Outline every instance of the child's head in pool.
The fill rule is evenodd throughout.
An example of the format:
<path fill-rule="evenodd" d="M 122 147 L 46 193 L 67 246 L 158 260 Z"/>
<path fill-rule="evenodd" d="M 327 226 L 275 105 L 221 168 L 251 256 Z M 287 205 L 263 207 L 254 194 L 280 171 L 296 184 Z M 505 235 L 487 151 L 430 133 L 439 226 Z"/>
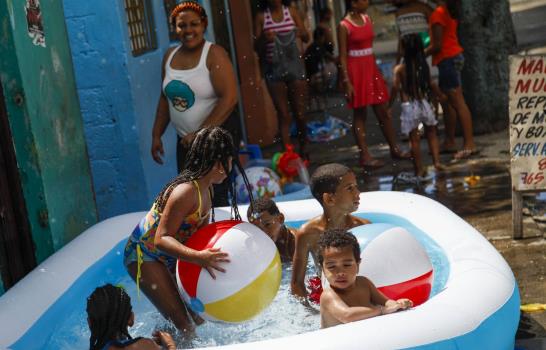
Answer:
<path fill-rule="evenodd" d="M 279 210 L 275 202 L 269 198 L 263 197 L 256 200 L 253 206 L 249 206 L 247 213 L 247 217 L 249 222 L 257 226 L 261 229 L 275 242 L 278 240 L 285 219 L 283 214 Z"/>
<path fill-rule="evenodd" d="M 310 181 L 310 187 L 313 197 L 319 201 L 323 208 L 331 207 L 335 207 L 344 213 L 349 213 L 353 212 L 358 208 L 359 200 L 359 192 L 355 175 L 351 169 L 341 164 L 335 163 L 331 163 L 318 167 L 312 175 Z"/>
<path fill-rule="evenodd" d="M 360 255 L 360 247 L 358 241 L 354 235 L 346 230 L 338 229 L 331 229 L 324 232 L 319 239 L 318 246 L 317 256 L 325 276 L 329 283 L 332 287 L 341 289 L 349 287 L 355 282 L 361 260 Z"/>
<path fill-rule="evenodd" d="M 199 179 L 213 171 L 216 174 L 213 183 L 219 184 L 227 177 L 231 179 L 229 189 L 230 194 L 232 199 L 236 198 L 235 183 L 229 175 L 232 169 L 232 165 L 236 166 L 241 174 L 248 191 L 251 201 L 253 201 L 252 192 L 243 168 L 239 162 L 237 152 L 235 148 L 233 140 L 229 132 L 220 127 L 206 127 L 198 130 L 187 154 L 185 163 L 182 172 L 165 186 L 155 200 L 155 204 L 158 210 L 162 212 L 170 194 L 177 185 Z M 238 210 L 236 200 L 231 201 L 235 218 L 240 219 Z"/>
<path fill-rule="evenodd" d="M 132 326 L 134 322 L 134 316 L 129 295 L 125 291 L 122 287 L 117 287 L 107 283 L 106 285 L 96 288 L 93 292 L 87 299 L 87 304 L 88 324 L 91 332 L 90 341 L 90 350 L 102 349 L 107 342 L 119 338 L 131 338 L 128 332 L 128 327 Z"/>

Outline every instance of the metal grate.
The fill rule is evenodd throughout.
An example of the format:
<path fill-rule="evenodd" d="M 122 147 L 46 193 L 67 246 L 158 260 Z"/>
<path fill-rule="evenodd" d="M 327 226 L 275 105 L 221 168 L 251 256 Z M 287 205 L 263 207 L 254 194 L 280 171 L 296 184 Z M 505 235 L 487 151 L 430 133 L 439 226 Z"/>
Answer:
<path fill-rule="evenodd" d="M 166 14 L 167 19 L 167 23 L 169 30 L 169 37 L 171 41 L 177 40 L 177 36 L 176 33 L 175 28 L 170 22 L 170 15 L 175 6 L 177 5 L 178 1 L 176 0 L 164 0 L 164 7 Z"/>
<path fill-rule="evenodd" d="M 129 35 L 131 43 L 131 47 L 133 56 L 137 56 L 156 49 L 157 47 L 156 31 L 151 2 L 153 0 L 125 0 L 125 8 L 127 16 L 127 20 Z"/>

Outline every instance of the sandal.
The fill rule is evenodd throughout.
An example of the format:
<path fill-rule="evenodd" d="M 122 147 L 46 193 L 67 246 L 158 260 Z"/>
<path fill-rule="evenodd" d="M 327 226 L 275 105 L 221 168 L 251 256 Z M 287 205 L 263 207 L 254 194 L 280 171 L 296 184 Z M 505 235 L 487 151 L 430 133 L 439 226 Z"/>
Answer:
<path fill-rule="evenodd" d="M 452 158 L 455 160 L 460 160 L 467 159 L 475 155 L 477 155 L 481 152 L 477 149 L 462 149 L 455 153 L 454 157 Z"/>

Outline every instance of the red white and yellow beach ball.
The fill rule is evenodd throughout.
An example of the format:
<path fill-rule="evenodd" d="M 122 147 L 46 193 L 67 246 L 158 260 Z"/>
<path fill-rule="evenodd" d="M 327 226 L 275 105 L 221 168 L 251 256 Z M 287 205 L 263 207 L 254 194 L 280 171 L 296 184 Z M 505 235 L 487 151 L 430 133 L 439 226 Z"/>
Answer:
<path fill-rule="evenodd" d="M 224 263 L 225 273 L 215 271 L 216 279 L 212 278 L 206 269 L 191 263 L 179 260 L 176 267 L 176 275 L 178 286 L 182 296 L 191 309 L 206 319 L 210 320 L 237 323 L 250 319 L 257 315 L 269 305 L 276 295 L 280 285 L 282 267 L 279 254 L 273 241 L 262 231 L 257 227 L 249 223 L 232 220 L 209 224 L 192 235 L 185 244 L 192 249 L 201 250 L 209 248 L 218 248 L 229 254 L 230 263 Z"/>

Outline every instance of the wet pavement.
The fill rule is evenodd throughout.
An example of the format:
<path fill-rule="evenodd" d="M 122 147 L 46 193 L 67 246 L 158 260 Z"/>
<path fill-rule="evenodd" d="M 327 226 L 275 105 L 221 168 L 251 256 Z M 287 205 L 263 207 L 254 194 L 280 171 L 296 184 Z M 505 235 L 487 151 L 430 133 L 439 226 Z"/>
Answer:
<path fill-rule="evenodd" d="M 418 193 L 439 201 L 467 221 L 486 237 L 504 257 L 512 268 L 518 282 L 522 304 L 533 303 L 546 303 L 546 193 L 524 196 L 524 238 L 520 240 L 512 240 L 512 215 L 509 144 L 508 130 L 474 137 L 481 154 L 467 160 L 452 162 L 453 154 L 442 154 L 441 159 L 447 170 L 437 174 L 430 166 L 427 181 L 416 182 L 411 176 L 413 170 L 411 161 L 394 161 L 390 159 L 389 150 L 380 131 L 373 111 L 368 109 L 367 135 L 372 155 L 385 161 L 387 166 L 367 173 L 358 164 L 358 151 L 351 133 L 339 139 L 326 143 L 310 143 L 310 173 L 319 165 L 332 162 L 342 163 L 352 168 L 357 176 L 361 191 L 391 190 Z M 546 311 L 523 314 L 517 336 L 519 347 L 525 349 L 546 349 Z M 341 95 L 328 99 L 328 113 L 348 122 L 351 122 L 351 112 L 345 108 Z M 425 165 L 432 165 L 426 141 L 423 137 L 421 147 Z M 273 153 L 280 150 L 280 143 L 264 148 L 264 157 L 271 157 Z M 307 116 L 309 121 L 324 118 L 323 113 L 318 111 L 311 111 Z M 395 129 L 399 129 L 399 109 L 394 108 L 393 112 Z M 442 141 L 442 128 L 440 123 L 439 136 Z M 457 138 L 458 145 L 462 145 L 462 140 Z M 400 142 L 407 149 L 407 142 Z"/>

